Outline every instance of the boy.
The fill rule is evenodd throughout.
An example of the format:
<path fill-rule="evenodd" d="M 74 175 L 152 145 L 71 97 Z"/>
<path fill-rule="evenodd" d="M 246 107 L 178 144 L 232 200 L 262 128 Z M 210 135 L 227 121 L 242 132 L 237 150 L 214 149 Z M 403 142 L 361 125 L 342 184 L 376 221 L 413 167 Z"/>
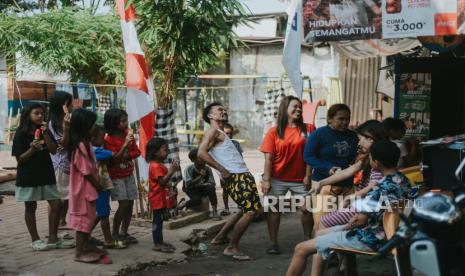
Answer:
<path fill-rule="evenodd" d="M 400 168 L 404 168 L 404 164 L 405 164 L 404 160 L 408 153 L 405 143 L 402 139 L 404 136 L 406 132 L 406 127 L 404 123 L 401 119 L 389 117 L 383 120 L 383 124 L 388 132 L 390 140 L 394 142 L 399 147 L 400 151 L 400 156 L 398 166 Z"/>
<path fill-rule="evenodd" d="M 365 251 L 376 251 L 385 243 L 385 234 L 383 230 L 382 221 L 384 209 L 370 213 L 361 213 L 354 217 L 348 224 L 325 229 L 323 233 L 318 233 L 316 238 L 311 240 L 299 243 L 295 248 L 294 254 L 286 275 L 301 275 L 305 270 L 307 256 L 313 254 L 312 275 L 320 275 L 323 262 L 323 258 L 327 258 L 331 247 L 340 247 Z M 373 188 L 366 196 L 373 199 L 386 201 L 386 199 L 391 203 L 411 197 L 409 194 L 409 184 L 408 179 L 397 171 L 397 163 L 400 155 L 400 151 L 396 144 L 388 140 L 381 140 L 373 144 L 370 151 L 370 163 L 373 169 L 380 171 L 385 176 Z"/>
<path fill-rule="evenodd" d="M 224 128 L 223 127 L 224 132 L 231 140 L 234 145 L 241 155 L 242 156 L 243 151 L 241 147 L 239 142 L 233 139 L 234 131 L 234 127 L 230 124 L 229 123 L 225 123 Z M 224 206 L 224 210 L 221 211 L 220 215 L 222 216 L 226 216 L 230 215 L 229 206 L 229 196 L 225 188 L 225 182 L 222 178 L 220 181 L 221 186 L 223 189 L 223 194 L 222 194 Z"/>
<path fill-rule="evenodd" d="M 217 199 L 215 187 L 215 181 L 212 172 L 211 167 L 206 166 L 206 162 L 197 157 L 198 149 L 194 148 L 189 153 L 189 158 L 194 164 L 188 166 L 185 170 L 185 179 L 183 187 L 183 191 L 189 196 L 190 200 L 186 202 L 184 206 L 180 207 L 181 208 L 185 207 L 189 208 L 200 205 L 202 202 L 202 197 L 206 196 L 209 198 L 212 208 L 212 216 L 211 216 L 213 220 L 221 220 L 221 218 L 218 214 L 217 209 Z"/>
<path fill-rule="evenodd" d="M 96 125 L 91 140 L 96 159 L 97 159 L 97 167 L 99 174 L 101 186 L 105 188 L 99 192 L 96 205 L 97 212 L 97 216 L 94 227 L 100 222 L 105 241 L 104 242 L 103 247 L 107 249 L 123 249 L 128 246 L 122 241 L 113 239 L 111 234 L 109 217 L 111 212 L 110 203 L 110 191 L 113 187 L 105 162 L 107 162 L 114 158 L 112 151 L 103 148 L 105 131 L 102 127 Z"/>

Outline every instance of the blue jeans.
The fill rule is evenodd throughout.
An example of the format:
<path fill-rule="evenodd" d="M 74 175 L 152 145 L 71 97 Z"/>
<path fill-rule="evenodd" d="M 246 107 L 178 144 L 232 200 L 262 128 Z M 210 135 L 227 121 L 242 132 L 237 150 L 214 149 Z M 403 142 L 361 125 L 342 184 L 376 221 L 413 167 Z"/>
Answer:
<path fill-rule="evenodd" d="M 163 227 L 163 215 L 164 209 L 156 209 L 158 210 L 153 210 L 153 214 L 152 231 L 152 235 L 154 244 L 159 245 L 163 243 L 163 235 L 162 231 Z"/>

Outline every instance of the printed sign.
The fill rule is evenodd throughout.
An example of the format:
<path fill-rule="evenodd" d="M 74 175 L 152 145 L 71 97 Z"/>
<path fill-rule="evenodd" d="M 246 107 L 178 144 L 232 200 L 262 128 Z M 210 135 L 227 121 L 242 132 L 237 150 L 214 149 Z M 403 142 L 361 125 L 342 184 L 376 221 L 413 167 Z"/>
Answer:
<path fill-rule="evenodd" d="M 307 42 L 345 40 L 353 40 L 364 39 L 381 38 L 381 0 L 307 0 L 303 2 L 303 16 L 305 40 Z"/>
<path fill-rule="evenodd" d="M 465 0 L 305 0 L 303 4 L 303 18 L 305 41 L 309 43 L 319 41 L 356 40 L 378 38 L 399 38 L 423 36 L 436 36 L 453 35 L 465 33 Z"/>
<path fill-rule="evenodd" d="M 399 86 L 399 118 L 404 120 L 407 129 L 406 132 L 406 137 L 416 137 L 422 140 L 428 140 L 430 131 L 430 111 L 431 89 L 431 73 L 410 73 L 408 74 L 402 74 Z"/>

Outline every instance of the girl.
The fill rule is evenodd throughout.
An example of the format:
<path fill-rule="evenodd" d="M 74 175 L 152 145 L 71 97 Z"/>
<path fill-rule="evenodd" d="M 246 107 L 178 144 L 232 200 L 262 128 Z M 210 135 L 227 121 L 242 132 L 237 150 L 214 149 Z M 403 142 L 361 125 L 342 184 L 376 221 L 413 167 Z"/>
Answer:
<path fill-rule="evenodd" d="M 153 250 L 168 253 L 172 253 L 175 251 L 175 247 L 163 241 L 163 235 L 162 231 L 163 223 L 163 217 L 167 210 L 168 204 L 167 200 L 168 196 L 168 189 L 166 189 L 170 182 L 171 177 L 179 168 L 178 162 L 174 159 L 169 169 L 168 169 L 163 165 L 163 161 L 168 157 L 168 145 L 167 141 L 161 138 L 152 138 L 147 145 L 146 150 L 146 159 L 149 163 L 149 199 L 151 207 L 153 211 L 153 217 L 152 232 L 154 245 Z"/>
<path fill-rule="evenodd" d="M 265 155 L 265 160 L 264 173 L 262 185 L 262 191 L 268 197 L 275 198 L 284 197 L 289 190 L 292 196 L 304 196 L 311 187 L 311 168 L 305 164 L 303 156 L 304 149 L 307 138 L 315 129 L 314 125 L 304 123 L 302 115 L 302 102 L 297 98 L 293 96 L 285 96 L 281 102 L 278 112 L 277 126 L 271 128 L 266 135 L 260 149 Z M 268 215 L 268 228 L 271 244 L 267 251 L 268 254 L 279 254 L 280 252 L 277 241 L 280 222 L 280 212 L 271 211 Z M 310 238 L 313 226 L 313 219 L 311 213 L 302 208 L 302 212 L 301 221 L 305 238 Z"/>
<path fill-rule="evenodd" d="M 25 202 L 25 219 L 27 227 L 32 239 L 31 247 L 37 251 L 42 251 L 57 248 L 72 248 L 73 244 L 58 240 L 57 233 L 59 221 L 60 197 L 57 189 L 53 166 L 50 155 L 56 153 L 56 145 L 48 130 L 44 121 L 45 115 L 45 108 L 41 105 L 37 103 L 24 107 L 21 113 L 20 124 L 14 137 L 12 149 L 12 155 L 15 156 L 18 164 L 17 169 L 16 188 L 15 193 L 17 202 Z M 37 201 L 47 200 L 50 206 L 49 219 L 49 235 L 47 243 L 41 240 L 37 231 L 35 214 L 37 207 Z"/>
<path fill-rule="evenodd" d="M 48 126 L 49 130 L 58 146 L 56 153 L 51 155 L 59 194 L 62 201 L 62 207 L 60 211 L 60 226 L 66 226 L 66 215 L 68 207 L 68 197 L 69 181 L 70 167 L 69 160 L 66 149 L 68 144 L 68 138 L 70 114 L 72 111 L 72 97 L 69 93 L 61 91 L 56 91 L 50 100 L 49 111 L 49 118 L 50 120 Z"/>
<path fill-rule="evenodd" d="M 70 124 L 68 154 L 71 163 L 69 193 L 69 208 L 67 218 L 68 226 L 76 231 L 76 240 L 75 261 L 90 263 L 105 259 L 106 252 L 90 245 L 89 238 L 91 232 L 96 218 L 96 203 L 98 192 L 101 188 L 99 182 L 95 156 L 92 149 L 91 141 L 91 135 L 97 116 L 93 112 L 83 109 L 76 109 L 72 114 Z"/>
<path fill-rule="evenodd" d="M 377 183 L 382 178 L 382 174 L 378 171 L 371 168 L 368 155 L 371 147 L 374 142 L 388 139 L 389 135 L 383 124 L 376 120 L 369 120 L 359 126 L 356 130 L 359 140 L 359 160 L 347 169 L 341 171 L 334 175 L 319 182 L 314 183 L 312 191 L 318 193 L 322 187 L 336 183 L 348 178 L 351 178 L 359 172 L 361 174 L 359 183 L 355 183 L 357 192 L 352 196 L 365 196 Z M 356 213 L 347 209 L 339 211 L 335 211 L 321 217 L 319 228 L 326 228 L 338 225 L 343 225 L 349 222 L 350 219 L 356 215 Z"/>
<path fill-rule="evenodd" d="M 134 165 L 133 160 L 140 156 L 140 151 L 135 142 L 133 137 L 128 128 L 128 115 L 124 110 L 118 109 L 110 109 L 105 112 L 104 119 L 104 126 L 107 133 L 104 139 L 104 148 L 112 151 L 114 156 L 113 161 L 108 164 L 108 171 L 114 186 L 110 193 L 113 201 L 118 201 L 119 205 L 114 217 L 113 226 L 113 238 L 117 240 L 122 240 L 128 243 L 138 243 L 137 239 L 128 234 L 128 230 L 132 216 L 133 203 L 138 197 L 138 190 L 133 173 L 134 169 Z"/>

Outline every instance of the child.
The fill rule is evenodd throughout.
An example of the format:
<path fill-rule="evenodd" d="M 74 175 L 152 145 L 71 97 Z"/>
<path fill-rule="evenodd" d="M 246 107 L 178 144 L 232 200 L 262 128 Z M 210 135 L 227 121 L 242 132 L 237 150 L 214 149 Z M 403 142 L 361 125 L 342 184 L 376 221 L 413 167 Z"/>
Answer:
<path fill-rule="evenodd" d="M 300 243 L 296 246 L 292 260 L 286 275 L 301 275 L 305 270 L 307 255 L 319 253 L 313 256 L 312 271 L 312 275 L 320 275 L 323 262 L 323 258 L 326 258 L 332 247 L 339 247 L 356 250 L 367 251 L 376 251 L 385 243 L 385 234 L 382 226 L 384 209 L 381 209 L 371 213 L 361 213 L 351 219 L 348 224 L 325 229 L 324 234 L 320 233 L 314 239 Z M 366 195 L 375 200 L 387 200 L 392 203 L 412 197 L 409 193 L 409 184 L 408 179 L 397 171 L 397 164 L 400 154 L 400 152 L 396 144 L 388 140 L 381 140 L 373 144 L 370 151 L 370 159 L 371 167 L 381 172 L 385 177 Z"/>
<path fill-rule="evenodd" d="M 190 200 L 186 202 L 184 206 L 178 207 L 181 209 L 185 207 L 189 208 L 200 205 L 202 201 L 202 197 L 208 196 L 212 207 L 212 216 L 211 216 L 213 220 L 221 220 L 221 218 L 217 212 L 217 199 L 215 186 L 215 182 L 211 168 L 206 166 L 206 162 L 197 157 L 198 149 L 192 149 L 189 153 L 189 158 L 194 164 L 188 166 L 185 170 L 185 180 L 183 190 L 189 196 Z"/>
<path fill-rule="evenodd" d="M 239 142 L 233 139 L 234 132 L 234 128 L 231 124 L 227 123 L 224 126 L 224 130 L 225 134 L 229 137 L 238 151 L 241 155 L 242 156 L 243 151 L 241 147 Z M 222 178 L 221 180 L 220 178 L 220 182 L 222 189 L 223 187 L 223 196 L 224 210 L 221 211 L 220 215 L 225 216 L 229 215 L 230 214 L 229 207 L 229 196 L 225 188 L 224 189 L 225 183 Z"/>
<path fill-rule="evenodd" d="M 123 249 L 127 247 L 123 241 L 119 241 L 112 238 L 109 218 L 111 209 L 110 206 L 110 191 L 113 187 L 108 171 L 106 163 L 110 161 L 113 157 L 113 153 L 109 150 L 103 149 L 105 131 L 101 126 L 95 125 L 91 141 L 93 146 L 94 153 L 97 161 L 97 168 L 100 179 L 100 185 L 102 186 L 103 190 L 99 192 L 96 204 L 97 216 L 94 227 L 100 222 L 105 241 L 103 247 L 107 249 Z"/>
<path fill-rule="evenodd" d="M 405 144 L 402 140 L 406 132 L 406 127 L 404 122 L 400 119 L 390 117 L 383 120 L 383 124 L 388 132 L 390 140 L 394 142 L 399 148 L 400 152 L 400 156 L 398 166 L 400 168 L 404 168 L 405 163 L 405 159 L 408 154 L 407 148 Z"/>
<path fill-rule="evenodd" d="M 12 155 L 16 157 L 17 163 L 17 167 L 16 188 L 15 193 L 17 202 L 25 202 L 25 221 L 32 240 L 31 246 L 34 251 L 44 251 L 49 249 L 62 248 L 73 248 L 72 244 L 58 239 L 57 234 L 59 222 L 60 198 L 57 188 L 52 161 L 50 157 L 50 153 L 54 154 L 57 147 L 46 126 L 45 117 L 45 109 L 41 104 L 36 103 L 24 107 L 21 113 L 20 123 L 14 137 L 12 149 Z M 37 232 L 36 219 L 35 213 L 37 208 L 37 201 L 47 200 L 50 207 L 49 218 L 49 233 L 48 242 L 41 240 Z"/>
<path fill-rule="evenodd" d="M 114 156 L 114 160 L 108 164 L 108 170 L 114 187 L 111 191 L 111 197 L 113 201 L 118 201 L 119 205 L 114 217 L 113 226 L 113 239 L 123 240 L 129 243 L 138 243 L 136 238 L 128 234 L 128 230 L 131 220 L 134 200 L 138 199 L 138 190 L 133 173 L 134 169 L 134 165 L 133 160 L 140 156 L 140 151 L 135 142 L 132 134 L 128 127 L 128 115 L 124 110 L 118 109 L 110 109 L 105 112 L 104 119 L 104 126 L 107 133 L 104 139 L 104 148 L 112 151 Z"/>
<path fill-rule="evenodd" d="M 103 188 L 100 185 L 95 158 L 90 140 L 92 132 L 97 116 L 93 112 L 83 109 L 78 109 L 72 112 L 70 125 L 68 151 L 68 156 L 70 156 L 70 165 L 69 206 L 67 218 L 68 226 L 76 231 L 76 240 L 75 261 L 89 263 L 97 262 L 110 263 L 105 251 L 90 245 L 89 238 L 96 219 L 96 201 L 98 196 L 98 192 Z"/>
<path fill-rule="evenodd" d="M 147 145 L 146 150 L 146 159 L 149 164 L 149 199 L 151 207 L 153 211 L 153 217 L 152 232 L 154 245 L 153 250 L 168 253 L 172 253 L 175 251 L 175 247 L 163 241 L 163 234 L 162 232 L 164 216 L 167 211 L 168 202 L 167 201 L 169 195 L 166 188 L 169 185 L 171 176 L 179 169 L 178 161 L 174 159 L 169 169 L 168 169 L 163 165 L 163 161 L 168 157 L 168 145 L 167 141 L 161 138 L 152 138 Z"/>
<path fill-rule="evenodd" d="M 56 91 L 50 100 L 49 111 L 49 121 L 48 128 L 58 146 L 56 154 L 51 154 L 57 184 L 57 188 L 62 202 L 62 207 L 60 210 L 60 222 L 59 226 L 63 227 L 66 226 L 66 215 L 68 207 L 68 197 L 69 181 L 70 167 L 69 160 L 66 149 L 68 142 L 68 138 L 70 114 L 72 111 L 72 95 L 66 92 L 60 91 Z"/>

